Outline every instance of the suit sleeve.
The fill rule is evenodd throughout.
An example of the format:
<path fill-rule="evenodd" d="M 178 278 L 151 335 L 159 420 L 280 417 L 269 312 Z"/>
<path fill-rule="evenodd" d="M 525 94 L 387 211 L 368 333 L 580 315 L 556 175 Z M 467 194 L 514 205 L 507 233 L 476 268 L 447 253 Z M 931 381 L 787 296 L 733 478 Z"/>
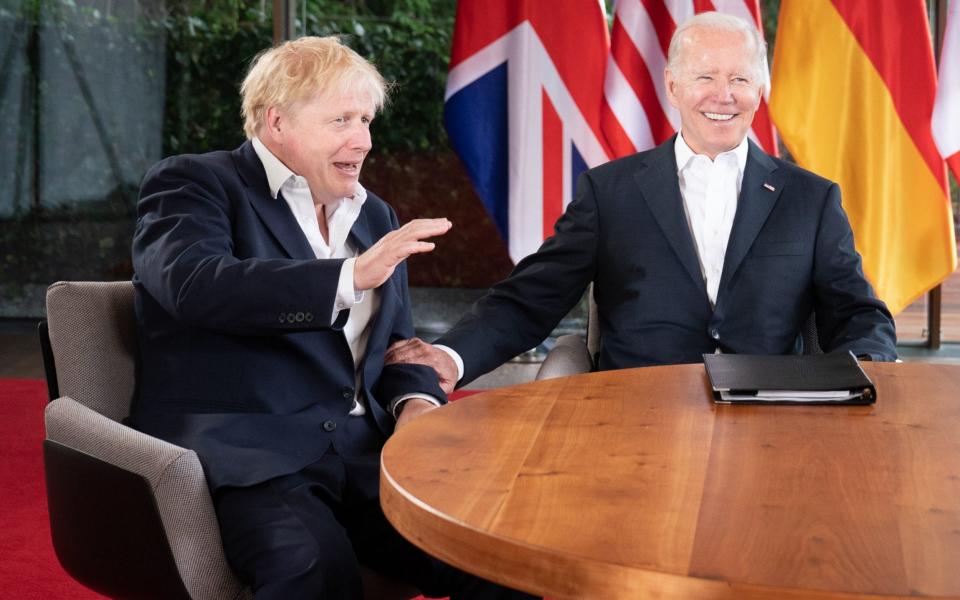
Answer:
<path fill-rule="evenodd" d="M 894 322 L 885 304 L 875 296 L 873 289 L 863 274 L 860 257 L 855 248 L 852 229 L 841 205 L 839 186 L 833 184 L 829 187 L 818 230 L 815 251 L 814 280 L 814 303 L 820 346 L 827 352 L 850 351 L 859 356 L 868 355 L 874 360 L 892 361 L 896 359 Z"/>
<path fill-rule="evenodd" d="M 236 250 L 236 205 L 247 200 L 239 183 L 228 187 L 205 162 L 189 157 L 175 157 L 162 162 L 147 175 L 142 185 L 137 225 L 133 243 L 133 260 L 136 277 L 151 297 L 172 317 L 187 324 L 233 334 L 259 334 L 303 331 L 329 328 L 343 259 L 303 260 L 286 258 L 238 257 Z M 347 311 L 342 311 L 333 327 L 342 327 Z M 304 318 L 287 319 L 290 314 Z"/>
<path fill-rule="evenodd" d="M 576 197 L 555 225 L 555 233 L 536 252 L 521 261 L 508 278 L 492 287 L 449 332 L 435 342 L 454 349 L 464 360 L 464 375 L 459 384 L 463 385 L 543 341 L 564 316 L 577 304 L 596 272 L 597 243 L 600 237 L 598 207 L 593 180 L 588 172 L 579 177 Z"/>
<path fill-rule="evenodd" d="M 438 377 L 432 368 L 423 365 L 411 364 L 390 364 L 383 367 L 372 389 L 374 400 L 390 415 L 391 402 L 397 398 L 410 394 L 428 395 L 443 404 L 447 402 L 447 396 L 440 387 Z M 415 333 L 413 325 L 407 273 L 407 262 L 403 261 L 398 266 L 394 278 L 397 282 L 401 305 L 393 322 L 389 338 L 386 344 L 374 344 L 372 339 L 368 344 L 366 360 L 382 365 L 386 348 L 393 342 L 414 337 Z M 389 208 L 391 229 L 396 229 L 400 226 L 395 212 Z"/>

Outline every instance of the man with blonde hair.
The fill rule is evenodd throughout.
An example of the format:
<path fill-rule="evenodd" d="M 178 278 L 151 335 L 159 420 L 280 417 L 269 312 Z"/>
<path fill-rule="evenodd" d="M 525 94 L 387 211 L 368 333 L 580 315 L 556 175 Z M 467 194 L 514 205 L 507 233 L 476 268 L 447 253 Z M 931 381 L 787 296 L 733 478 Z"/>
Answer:
<path fill-rule="evenodd" d="M 541 342 L 579 300 L 591 282 L 599 315 L 600 347 L 595 366 L 602 370 L 665 364 L 701 362 L 706 353 L 789 354 L 804 352 L 801 329 L 814 314 L 820 346 L 826 352 L 848 352 L 877 361 L 896 359 L 894 323 L 864 277 L 849 222 L 841 206 L 839 186 L 795 165 L 767 155 L 747 137 L 767 80 L 765 46 L 755 27 L 736 17 L 708 11 L 679 25 L 671 42 L 664 78 L 668 99 L 680 114 L 680 132 L 658 147 L 587 170 L 579 179 L 577 194 L 556 225 L 555 232 L 536 253 L 522 260 L 508 279 L 495 285 L 434 347 L 415 339 L 398 344 L 388 354 L 388 362 L 410 362 L 433 365 L 446 388 L 468 381 Z"/>
<path fill-rule="evenodd" d="M 306 37 L 263 52 L 254 61 L 241 88 L 247 141 L 234 151 L 169 157 L 150 170 L 142 185 L 133 250 L 135 298 L 139 352 L 138 381 L 130 422 L 144 431 L 198 452 L 210 486 L 229 563 L 258 599 L 362 598 L 360 563 L 411 583 L 426 593 L 478 598 L 511 597 L 514 593 L 451 568 L 425 555 L 398 535 L 386 521 L 378 504 L 379 454 L 386 437 L 398 426 L 446 400 L 433 370 L 418 365 L 383 365 L 387 344 L 413 335 L 404 258 L 434 249 L 425 239 L 445 233 L 452 225 L 445 219 L 414 220 L 400 228 L 393 209 L 358 183 L 362 164 L 371 147 L 370 124 L 386 97 L 386 84 L 373 66 L 335 38 Z"/>

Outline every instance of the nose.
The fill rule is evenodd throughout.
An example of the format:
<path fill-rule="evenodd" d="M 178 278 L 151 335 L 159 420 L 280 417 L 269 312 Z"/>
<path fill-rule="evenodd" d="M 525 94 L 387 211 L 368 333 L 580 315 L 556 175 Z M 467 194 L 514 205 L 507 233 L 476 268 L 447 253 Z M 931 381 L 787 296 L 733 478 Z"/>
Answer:
<path fill-rule="evenodd" d="M 734 87 L 730 82 L 722 79 L 718 79 L 714 89 L 714 93 L 718 101 L 724 103 L 735 102 L 734 93 Z"/>
<path fill-rule="evenodd" d="M 358 123 L 351 135 L 350 140 L 350 148 L 355 151 L 366 152 L 372 148 L 372 140 L 368 124 Z"/>

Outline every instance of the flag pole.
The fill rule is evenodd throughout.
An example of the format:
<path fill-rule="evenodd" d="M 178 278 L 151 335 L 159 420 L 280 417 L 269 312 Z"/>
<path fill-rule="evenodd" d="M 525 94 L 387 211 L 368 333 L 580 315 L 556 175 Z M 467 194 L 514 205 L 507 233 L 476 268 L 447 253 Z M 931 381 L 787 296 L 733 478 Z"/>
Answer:
<path fill-rule="evenodd" d="M 942 285 L 936 285 L 928 294 L 927 328 L 928 334 L 927 347 L 934 350 L 939 350 L 941 346 L 942 289 Z M 946 8 L 947 0 L 935 0 L 933 10 L 934 55 L 938 66 L 941 55 L 946 22 Z"/>

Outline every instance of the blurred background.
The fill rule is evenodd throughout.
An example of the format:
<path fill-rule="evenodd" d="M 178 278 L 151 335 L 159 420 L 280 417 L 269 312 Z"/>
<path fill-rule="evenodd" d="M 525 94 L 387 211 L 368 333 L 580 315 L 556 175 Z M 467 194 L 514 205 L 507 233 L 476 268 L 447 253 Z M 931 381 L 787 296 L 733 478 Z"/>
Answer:
<path fill-rule="evenodd" d="M 394 205 L 402 220 L 445 215 L 456 225 L 431 254 L 412 258 L 409 270 L 419 332 L 429 338 L 445 330 L 486 287 L 510 273 L 512 263 L 500 233 L 485 211 L 448 139 L 443 122 L 443 99 L 456 11 L 456 0 L 0 0 L 0 319 L 8 325 L 42 318 L 44 290 L 53 281 L 130 279 L 130 250 L 139 182 L 148 168 L 161 158 L 173 154 L 235 148 L 243 141 L 237 88 L 252 57 L 275 40 L 304 35 L 344 34 L 348 44 L 372 61 L 394 85 L 391 102 L 373 124 L 374 149 L 363 168 L 362 182 Z M 948 279 L 938 300 L 925 295 L 897 316 L 900 340 L 922 347 L 960 340 L 960 282 Z M 759 5 L 771 56 L 775 45 L 779 0 L 762 0 Z M 928 0 L 932 30 L 936 32 L 946 0 Z M 562 331 L 577 330 L 583 323 L 581 307 L 561 324 Z M 930 311 L 940 311 L 936 334 L 931 336 Z M 955 181 L 950 180 L 955 214 L 958 195 Z"/>

